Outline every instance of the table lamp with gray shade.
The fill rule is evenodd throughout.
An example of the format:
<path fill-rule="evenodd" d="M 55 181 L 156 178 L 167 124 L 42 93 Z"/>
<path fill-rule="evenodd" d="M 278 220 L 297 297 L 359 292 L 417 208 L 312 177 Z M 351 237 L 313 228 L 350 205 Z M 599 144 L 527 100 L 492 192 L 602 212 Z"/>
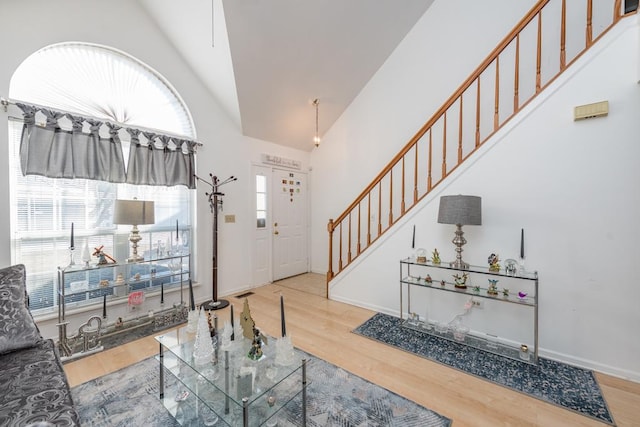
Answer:
<path fill-rule="evenodd" d="M 464 195 L 453 195 L 451 196 L 442 196 L 440 200 L 438 216 L 438 223 L 456 225 L 455 237 L 452 241 L 456 246 L 456 260 L 450 264 L 451 266 L 458 269 L 468 269 L 470 265 L 462 261 L 462 247 L 466 242 L 462 228 L 463 225 L 481 225 L 481 197 Z"/>
<path fill-rule="evenodd" d="M 132 256 L 126 262 L 137 262 L 145 260 L 143 256 L 138 255 L 138 243 L 142 240 L 137 227 L 138 225 L 151 224 L 155 223 L 154 205 L 154 201 L 144 201 L 135 199 L 133 200 L 115 200 L 113 224 L 133 225 L 129 240 L 132 244 Z"/>

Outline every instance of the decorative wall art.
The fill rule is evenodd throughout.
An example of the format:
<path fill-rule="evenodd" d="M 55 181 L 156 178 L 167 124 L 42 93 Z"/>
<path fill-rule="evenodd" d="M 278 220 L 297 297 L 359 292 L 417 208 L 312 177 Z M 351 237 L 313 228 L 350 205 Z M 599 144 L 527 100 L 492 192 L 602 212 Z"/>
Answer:
<path fill-rule="evenodd" d="M 288 192 L 290 197 L 290 202 L 293 203 L 295 197 L 301 195 L 301 181 L 295 180 L 295 173 L 289 173 L 289 179 L 282 179 L 282 185 L 283 183 L 282 191 L 286 193 Z"/>

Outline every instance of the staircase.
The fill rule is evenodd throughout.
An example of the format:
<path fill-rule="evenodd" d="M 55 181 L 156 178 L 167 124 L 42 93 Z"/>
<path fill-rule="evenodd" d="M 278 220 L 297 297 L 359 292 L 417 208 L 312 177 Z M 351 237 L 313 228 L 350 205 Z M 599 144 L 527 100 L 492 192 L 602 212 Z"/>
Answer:
<path fill-rule="evenodd" d="M 338 218 L 329 220 L 329 258 L 326 285 L 353 262 L 400 219 L 442 182 L 502 127 L 534 99 L 622 18 L 636 12 L 623 10 L 622 0 L 604 0 L 592 1 L 540 0 L 402 149 L 360 194 Z"/>

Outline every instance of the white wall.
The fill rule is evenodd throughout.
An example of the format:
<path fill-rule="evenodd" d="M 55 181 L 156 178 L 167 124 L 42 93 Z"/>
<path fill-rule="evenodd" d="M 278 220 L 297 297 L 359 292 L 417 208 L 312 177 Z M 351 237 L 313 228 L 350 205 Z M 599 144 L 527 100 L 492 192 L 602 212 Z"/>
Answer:
<path fill-rule="evenodd" d="M 637 84 L 638 38 L 637 17 L 626 19 L 575 65 L 567 76 L 559 79 L 534 103 L 483 147 L 476 156 L 399 224 L 395 232 L 385 236 L 369 251 L 331 283 L 330 297 L 394 314 L 399 310 L 399 259 L 411 255 L 411 229 L 417 224 L 417 247 L 438 248 L 444 260 L 454 259 L 453 226 L 436 224 L 438 197 L 444 194 L 471 194 L 483 197 L 483 226 L 465 228 L 465 259 L 473 264 L 486 265 L 487 256 L 494 251 L 504 258 L 516 258 L 519 252 L 520 228 L 525 228 L 527 266 L 540 273 L 540 354 L 634 380 L 640 382 L 640 333 L 640 315 L 635 296 L 637 290 L 635 265 L 639 255 L 640 215 L 638 120 L 640 109 L 640 89 Z M 384 126 L 408 125 L 399 114 L 386 116 L 386 94 L 378 87 L 404 85 L 421 89 L 421 79 L 408 80 L 402 67 L 385 64 L 387 74 L 377 76 L 345 115 L 344 120 L 332 130 L 323 147 L 345 161 L 333 163 L 336 177 L 345 179 L 354 163 L 352 156 L 362 155 L 364 143 L 352 151 L 347 135 L 380 123 L 381 119 L 364 121 L 370 115 L 389 117 Z M 325 217 L 337 216 L 356 193 L 346 195 L 343 203 L 330 203 L 334 182 L 329 175 L 319 175 L 329 160 L 318 150 L 311 158 L 316 172 L 314 210 L 320 210 L 324 201 L 329 204 Z M 572 119 L 574 106 L 609 100 L 611 113 L 606 117 L 577 122 Z M 501 332 L 508 336 L 523 324 L 522 317 L 506 318 L 502 317 Z M 474 312 L 469 320 L 471 328 L 484 324 L 481 317 L 500 313 L 488 307 L 482 312 Z M 448 302 L 451 311 L 438 320 L 451 320 L 452 315 L 461 311 L 465 298 Z M 425 294 L 416 293 L 415 307 L 426 307 Z M 319 256 L 314 259 L 317 270 L 326 270 L 326 260 Z M 411 97 L 401 111 L 413 111 L 418 103 Z M 444 293 L 432 292 L 435 300 L 430 306 L 439 305 Z M 366 158 L 376 158 L 370 148 Z M 313 239 L 326 239 L 326 233 Z"/>
<path fill-rule="evenodd" d="M 207 176 L 211 172 L 222 178 L 234 175 L 240 179 L 224 188 L 224 214 L 236 214 L 236 223 L 228 224 L 221 221 L 219 225 L 219 297 L 251 287 L 250 261 L 248 257 L 251 233 L 254 222 L 251 216 L 251 161 L 260 162 L 260 153 L 268 153 L 302 161 L 304 170 L 309 166 L 308 153 L 245 137 L 241 133 L 163 35 L 137 2 L 122 0 L 106 2 L 94 0 L 66 0 L 62 2 L 35 0 L 27 2 L 2 2 L 0 9 L 4 24 L 0 27 L 0 38 L 5 41 L 0 44 L 0 96 L 8 96 L 11 76 L 20 63 L 28 56 L 44 46 L 63 41 L 84 41 L 115 47 L 136 57 L 152 67 L 169 80 L 183 98 L 191 112 L 196 126 L 198 140 L 204 143 L 197 157 L 197 170 L 200 175 Z M 212 219 L 205 194 L 206 186 L 199 185 L 197 192 L 196 235 L 196 278 L 202 285 L 196 289 L 196 299 L 201 302 L 211 297 L 211 249 Z M 0 203 L 5 207 L 0 214 L 0 265 L 11 265 L 9 190 L 7 185 L 0 187 Z M 3 181 L 8 183 L 8 133 L 6 120 L 0 120 L 0 156 L 4 163 L 1 174 L 5 174 Z M 45 335 L 54 337 L 56 333 L 53 320 L 39 323 Z"/>
<path fill-rule="evenodd" d="M 327 223 L 329 218 L 337 218 L 342 212 L 385 166 L 520 20 L 536 1 L 531 0 L 515 2 L 504 0 L 473 2 L 458 0 L 436 0 L 340 118 L 324 136 L 320 147 L 312 151 L 312 165 L 314 169 L 312 213 L 313 271 L 323 273 L 327 272 Z"/>

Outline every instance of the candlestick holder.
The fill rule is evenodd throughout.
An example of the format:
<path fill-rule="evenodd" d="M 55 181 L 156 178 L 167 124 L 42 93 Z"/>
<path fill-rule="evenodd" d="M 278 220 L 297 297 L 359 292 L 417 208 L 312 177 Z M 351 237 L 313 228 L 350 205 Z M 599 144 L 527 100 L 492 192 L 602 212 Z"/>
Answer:
<path fill-rule="evenodd" d="M 74 266 L 75 264 L 74 256 L 74 252 L 75 248 L 74 247 L 70 247 L 69 250 L 70 261 L 69 262 L 69 266 Z"/>
<path fill-rule="evenodd" d="M 525 258 L 520 258 L 519 261 L 519 267 L 518 271 L 521 275 L 525 273 Z"/>
<path fill-rule="evenodd" d="M 107 313 L 107 295 L 105 294 L 103 294 L 103 308 L 102 319 L 106 320 L 108 316 Z"/>
<path fill-rule="evenodd" d="M 172 239 L 172 253 L 175 255 L 181 255 L 182 253 L 179 232 L 176 230 L 175 236 L 176 237 Z"/>

